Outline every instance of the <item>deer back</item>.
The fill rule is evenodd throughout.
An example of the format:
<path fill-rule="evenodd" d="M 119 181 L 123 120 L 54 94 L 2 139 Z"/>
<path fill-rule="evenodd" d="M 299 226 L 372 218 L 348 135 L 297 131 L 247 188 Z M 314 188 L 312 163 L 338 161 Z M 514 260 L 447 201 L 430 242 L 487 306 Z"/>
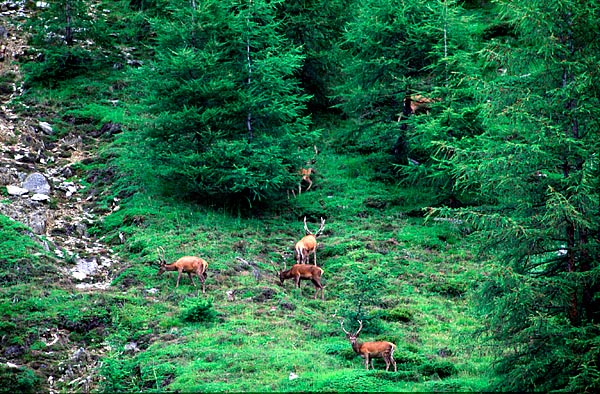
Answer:
<path fill-rule="evenodd" d="M 305 236 L 302 239 L 296 243 L 296 250 L 303 250 L 312 251 L 316 248 L 317 242 L 316 238 L 313 234 L 309 234 Z"/>
<path fill-rule="evenodd" d="M 392 353 L 393 349 L 396 347 L 393 343 L 385 341 L 377 341 L 373 342 L 365 342 L 361 343 L 357 341 L 355 347 L 353 343 L 353 348 L 357 353 L 362 354 L 368 354 L 372 357 L 382 357 L 383 354 L 388 353 Z"/>
<path fill-rule="evenodd" d="M 323 272 L 321 268 L 313 265 L 299 264 L 295 264 L 288 270 L 280 272 L 280 278 L 284 279 L 288 279 L 293 278 L 297 276 L 304 279 L 314 279 L 319 280 Z"/>
<path fill-rule="evenodd" d="M 208 263 L 204 259 L 194 256 L 183 256 L 171 265 L 177 270 L 181 269 L 184 272 L 196 272 L 199 274 L 203 274 L 208 267 Z"/>

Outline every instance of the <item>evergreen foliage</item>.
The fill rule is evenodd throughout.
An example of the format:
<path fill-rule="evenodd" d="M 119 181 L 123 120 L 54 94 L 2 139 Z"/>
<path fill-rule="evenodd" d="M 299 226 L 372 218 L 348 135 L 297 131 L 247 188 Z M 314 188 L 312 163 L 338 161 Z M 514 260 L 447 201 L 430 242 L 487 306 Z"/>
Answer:
<path fill-rule="evenodd" d="M 589 38 L 599 33 L 597 25 L 591 21 L 595 6 L 576 6 L 572 2 L 553 1 L 549 2 L 530 2 L 526 5 L 504 2 L 501 9 L 506 22 L 515 28 L 516 38 L 491 41 L 485 50 L 487 62 L 503 69 L 498 77 L 485 80 L 481 86 L 485 99 L 482 103 L 484 133 L 440 146 L 438 158 L 451 170 L 458 190 L 479 195 L 485 205 L 459 210 L 460 216 L 489 234 L 489 251 L 499 257 L 490 279 L 481 287 L 481 312 L 489 318 L 487 326 L 491 338 L 499 342 L 502 357 L 497 370 L 503 377 L 495 388 L 514 391 L 550 390 L 585 391 L 598 388 L 594 381 L 581 378 L 599 374 L 597 362 L 581 357 L 583 347 L 596 341 L 600 306 L 598 302 L 598 269 L 600 216 L 598 186 L 598 83 L 595 71 L 598 60 L 598 44 Z"/>
<path fill-rule="evenodd" d="M 127 0 L 109 2 L 53 1 L 29 22 L 35 53 L 24 66 L 30 88 L 22 100 L 40 112 L 51 112 L 43 103 L 68 102 L 69 112 L 54 115 L 124 122 L 124 131 L 90 170 L 88 180 L 104 191 L 96 210 L 109 213 L 109 202 L 120 198 L 121 206 L 90 232 L 112 239 L 127 262 L 113 284 L 119 292 L 73 293 L 72 284 L 57 280 L 60 270 L 27 235 L 27 230 L 0 215 L 0 281 L 7 286 L 0 296 L 2 350 L 13 349 L 25 362 L 43 345 L 40 326 L 67 330 L 71 343 L 84 347 L 106 346 L 101 368 L 101 391 L 120 391 L 483 391 L 599 391 L 600 245 L 599 31 L 597 2 L 551 1 L 407 1 Z M 306 299 L 307 288 L 279 287 L 268 273 L 274 261 L 290 258 L 298 217 L 327 217 L 328 229 L 318 256 L 325 270 L 326 301 Z M 158 245 L 176 254 L 199 254 L 211 261 L 207 300 L 190 297 L 188 285 L 173 289 L 171 281 L 154 277 L 149 261 Z M 399 372 L 366 371 L 339 331 L 339 319 L 365 321 L 364 337 L 396 342 Z M 298 169 L 306 163 L 316 142 L 323 145 L 314 189 L 288 201 L 285 190 L 298 187 Z M 31 392 L 47 382 L 25 368 L 16 373 L 5 368 L 0 371 L 1 386 Z M 261 218 L 233 217 L 215 209 L 259 205 Z M 413 93 L 432 98 L 429 109 L 414 114 L 407 110 Z M 318 112 L 326 133 L 315 128 L 307 108 Z M 239 255 L 252 262 L 252 272 L 236 263 Z M 485 349 L 494 349 L 495 363 L 488 359 Z M 139 344 L 140 351 L 126 351 L 130 343 Z M 143 61 L 128 62 L 133 52 Z M 225 299 L 225 288 L 238 298 Z M 77 128 L 62 119 L 62 128 Z M 302 377 L 291 381 L 290 371 Z"/>
<path fill-rule="evenodd" d="M 154 61 L 148 66 L 139 68 L 134 75 L 135 85 L 143 88 L 149 119 L 140 126 L 147 142 L 145 159 L 152 163 L 152 174 L 165 181 L 165 185 L 176 193 L 210 201 L 226 200 L 246 206 L 267 198 L 277 199 L 296 182 L 296 171 L 306 159 L 297 153 L 300 148 L 310 147 L 318 134 L 310 129 L 310 119 L 304 111 L 308 96 L 301 94 L 295 74 L 301 65 L 303 57 L 299 49 L 284 38 L 275 19 L 277 2 L 258 1 L 250 2 L 210 1 L 193 4 L 172 2 L 165 6 L 163 16 L 152 20 L 158 43 Z"/>

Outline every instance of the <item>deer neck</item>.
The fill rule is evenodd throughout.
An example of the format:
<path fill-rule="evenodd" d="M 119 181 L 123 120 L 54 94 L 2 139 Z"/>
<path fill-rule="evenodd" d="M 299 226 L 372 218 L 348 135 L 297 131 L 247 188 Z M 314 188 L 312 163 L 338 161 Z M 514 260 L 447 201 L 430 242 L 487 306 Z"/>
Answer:
<path fill-rule="evenodd" d="M 351 340 L 351 345 L 354 352 L 358 354 L 361 354 L 361 352 L 360 350 L 363 344 L 362 342 L 358 342 L 355 338 L 354 340 Z"/>

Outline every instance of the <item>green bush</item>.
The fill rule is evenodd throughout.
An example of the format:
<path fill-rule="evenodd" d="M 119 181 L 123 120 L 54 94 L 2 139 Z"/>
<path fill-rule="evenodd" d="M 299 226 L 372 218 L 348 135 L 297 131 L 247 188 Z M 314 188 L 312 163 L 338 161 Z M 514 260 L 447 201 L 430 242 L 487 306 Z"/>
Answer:
<path fill-rule="evenodd" d="M 34 373 L 31 369 L 24 367 L 18 368 L 8 368 L 4 366 L 0 366 L 0 394 L 25 393 L 36 393 L 41 392 L 42 382 L 41 378 Z"/>
<path fill-rule="evenodd" d="M 412 310 L 406 308 L 400 307 L 396 307 L 395 309 L 383 311 L 381 317 L 383 319 L 390 322 L 403 322 L 407 323 L 412 321 L 414 317 Z"/>
<path fill-rule="evenodd" d="M 211 322 L 215 320 L 217 316 L 217 312 L 213 309 L 213 303 L 212 299 L 200 300 L 193 299 L 185 302 L 183 312 L 182 310 L 181 316 L 182 320 L 187 322 L 202 323 L 207 323 Z"/>
<path fill-rule="evenodd" d="M 436 375 L 442 379 L 457 374 L 457 369 L 455 365 L 448 361 L 430 361 L 430 362 L 423 364 L 420 368 L 421 373 L 425 376 L 429 376 Z"/>

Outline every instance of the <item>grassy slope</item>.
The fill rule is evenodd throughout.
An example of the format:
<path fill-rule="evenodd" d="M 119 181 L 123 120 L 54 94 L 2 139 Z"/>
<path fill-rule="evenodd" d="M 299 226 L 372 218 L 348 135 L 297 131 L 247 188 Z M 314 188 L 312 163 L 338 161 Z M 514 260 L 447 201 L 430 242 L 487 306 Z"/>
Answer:
<path fill-rule="evenodd" d="M 242 391 L 465 391 L 485 389 L 489 361 L 471 332 L 479 325 L 469 312 L 468 288 L 476 283 L 482 265 L 473 258 L 468 238 L 460 236 L 460 228 L 446 222 L 432 222 L 405 214 L 428 204 L 426 195 L 373 182 L 367 158 L 336 155 L 325 144 L 318 160 L 314 189 L 291 201 L 289 209 L 276 215 L 249 219 L 168 200 L 152 195 L 136 195 L 105 221 L 106 238 L 121 230 L 127 237 L 121 251 L 125 264 L 111 291 L 82 294 L 70 287 L 69 281 L 59 281 L 60 271 L 46 273 L 42 282 L 13 283 L 2 294 L 2 308 L 6 318 L 3 327 L 12 333 L 4 347 L 17 343 L 26 345 L 28 361 L 35 358 L 40 333 L 49 328 L 68 329 L 73 344 L 108 349 L 100 371 L 104 380 L 100 385 L 109 391 L 127 390 Z M 313 288 L 303 283 L 301 295 L 288 280 L 282 288 L 276 282 L 272 264 L 292 263 L 292 244 L 303 235 L 302 215 L 306 213 L 325 213 L 327 222 L 318 253 L 319 265 L 325 269 L 326 302 L 312 300 Z M 399 346 L 396 352 L 399 373 L 384 373 L 382 361 L 376 360 L 376 371 L 365 371 L 361 359 L 354 355 L 340 328 L 339 320 L 345 317 L 347 329 L 355 327 L 356 316 L 366 321 L 361 340 L 391 340 Z M 210 261 L 207 294 L 202 294 L 184 277 L 179 288 L 174 288 L 176 273 L 167 273 L 158 278 L 154 264 L 157 246 L 165 246 L 169 260 L 184 254 L 196 254 Z M 189 322 L 181 317 L 207 298 L 218 315 L 213 321 Z M 260 267 L 258 281 L 251 269 L 237 260 L 238 256 Z M 236 290 L 236 301 L 227 301 L 226 290 Z M 5 226 L 2 234 L 26 237 Z M 298 379 L 288 380 L 291 371 L 299 375 Z M 134 342 L 139 350 L 125 350 Z"/>
<path fill-rule="evenodd" d="M 405 213 L 427 204 L 427 196 L 373 182 L 367 158 L 334 154 L 326 147 L 319 155 L 314 189 L 291 201 L 289 211 L 256 219 L 246 219 L 145 195 L 136 196 L 107 221 L 107 226 L 126 232 L 125 252 L 130 264 L 115 281 L 115 290 L 121 289 L 121 306 L 112 310 L 115 332 L 107 339 L 113 348 L 102 372 L 106 377 L 107 389 L 210 391 L 378 391 L 484 390 L 488 361 L 472 334 L 478 322 L 469 314 L 468 289 L 477 282 L 480 268 L 459 228 L 444 222 L 426 222 L 420 217 L 409 217 Z M 319 265 L 325 269 L 326 302 L 314 301 L 312 285 L 302 285 L 303 296 L 287 281 L 283 287 L 277 286 L 271 263 L 292 265 L 293 243 L 303 235 L 302 214 L 322 211 L 328 219 L 318 252 Z M 383 373 L 383 362 L 376 363 L 376 371 L 365 371 L 361 360 L 354 355 L 340 328 L 339 319 L 346 318 L 346 325 L 352 327 L 354 316 L 366 321 L 361 340 L 385 339 L 396 342 L 399 373 Z M 207 295 L 200 295 L 185 276 L 178 290 L 174 288 L 176 272 L 156 278 L 153 263 L 157 246 L 164 246 L 171 261 L 184 254 L 196 254 L 209 260 Z M 209 299 L 218 314 L 216 321 L 200 323 L 186 322 L 180 317 L 199 299 Z M 258 281 L 250 268 L 237 260 L 237 256 L 257 264 L 261 274 Z M 134 341 L 142 351 L 134 353 L 125 351 L 123 346 Z M 227 301 L 226 290 L 236 290 L 236 301 Z M 300 376 L 297 380 L 287 380 L 291 371 Z"/>

